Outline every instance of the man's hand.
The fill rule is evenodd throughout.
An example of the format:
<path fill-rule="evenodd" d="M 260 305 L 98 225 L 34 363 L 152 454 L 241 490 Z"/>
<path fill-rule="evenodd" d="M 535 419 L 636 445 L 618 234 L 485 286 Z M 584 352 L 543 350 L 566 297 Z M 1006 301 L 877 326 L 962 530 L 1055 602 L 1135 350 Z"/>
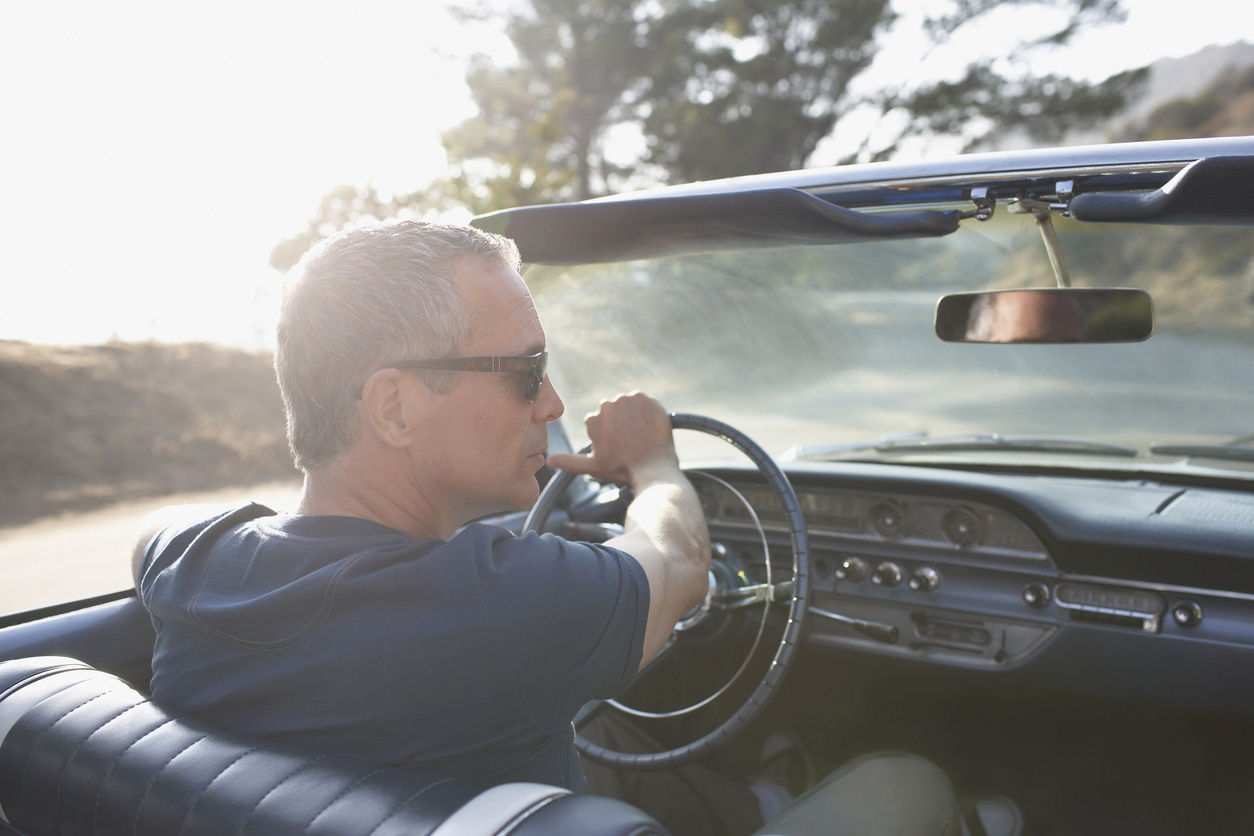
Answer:
<path fill-rule="evenodd" d="M 671 419 L 659 402 L 639 391 L 602 401 L 597 412 L 587 416 L 585 420 L 592 446 L 590 455 L 556 454 L 549 457 L 550 466 L 591 476 L 600 481 L 630 484 L 636 494 L 625 518 L 625 534 L 605 543 L 633 555 L 649 578 L 650 605 L 641 666 L 650 660 L 664 644 L 681 616 L 702 601 L 708 590 L 710 551 L 708 529 L 697 495 L 679 467 L 671 433 Z"/>
<path fill-rule="evenodd" d="M 673 442 L 669 415 L 658 401 L 638 391 L 601 401 L 598 411 L 585 416 L 585 423 L 592 446 L 591 454 L 553 454 L 546 459 L 550 467 L 591 476 L 599 481 L 636 486 L 636 480 L 646 480 L 652 472 L 678 468 L 678 461 Z"/>

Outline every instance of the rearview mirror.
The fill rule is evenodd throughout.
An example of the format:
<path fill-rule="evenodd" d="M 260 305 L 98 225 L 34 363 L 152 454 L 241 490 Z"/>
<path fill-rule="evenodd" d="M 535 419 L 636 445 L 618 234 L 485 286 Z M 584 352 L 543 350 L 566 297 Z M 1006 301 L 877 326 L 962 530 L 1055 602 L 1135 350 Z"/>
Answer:
<path fill-rule="evenodd" d="M 1049 288 L 951 294 L 940 299 L 936 309 L 935 332 L 945 342 L 1002 343 L 1033 343 L 1037 344 L 1135 342 L 1147 340 L 1154 331 L 1153 303 L 1149 294 L 1141 290 L 1125 288 Z"/>

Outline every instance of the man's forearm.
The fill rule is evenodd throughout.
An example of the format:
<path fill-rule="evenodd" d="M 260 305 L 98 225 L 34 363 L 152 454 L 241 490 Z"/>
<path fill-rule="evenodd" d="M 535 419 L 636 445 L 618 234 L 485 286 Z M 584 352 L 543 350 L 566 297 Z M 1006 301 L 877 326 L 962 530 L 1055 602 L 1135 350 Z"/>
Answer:
<path fill-rule="evenodd" d="M 708 530 L 698 496 L 676 464 L 637 472 L 631 482 L 637 495 L 627 511 L 624 536 L 619 544 L 612 541 L 637 557 L 648 577 L 651 591 L 649 625 L 646 635 L 644 661 L 648 660 L 664 643 L 681 616 L 700 602 L 708 590 L 708 574 L 710 555 Z"/>
<path fill-rule="evenodd" d="M 703 513 L 695 491 L 685 481 L 681 484 L 670 482 L 656 482 L 637 490 L 635 499 L 627 512 L 625 527 L 628 531 L 638 530 L 652 541 L 656 548 L 667 556 L 669 562 L 681 569 L 689 565 L 702 576 L 709 570 L 709 536 Z"/>

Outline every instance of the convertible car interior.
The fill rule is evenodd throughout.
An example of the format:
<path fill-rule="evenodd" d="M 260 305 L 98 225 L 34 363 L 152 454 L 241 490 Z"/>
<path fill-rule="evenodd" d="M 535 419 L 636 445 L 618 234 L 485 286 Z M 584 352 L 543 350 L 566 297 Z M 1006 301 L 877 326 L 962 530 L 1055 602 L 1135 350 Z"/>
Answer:
<path fill-rule="evenodd" d="M 567 402 L 566 418 L 550 427 L 550 450 L 575 450 L 587 441 L 579 417 L 613 392 L 644 389 L 674 411 L 677 445 L 708 517 L 713 553 L 709 594 L 623 696 L 582 710 L 575 727 L 601 712 L 620 712 L 659 744 L 659 752 L 616 752 L 581 739 L 585 758 L 626 770 L 659 770 L 697 761 L 747 783 L 767 737 L 784 731 L 802 741 L 819 776 L 868 751 L 917 752 L 945 769 L 961 799 L 1004 796 L 1018 803 L 1031 834 L 1234 834 L 1254 832 L 1254 242 L 1254 136 L 1011 152 L 770 174 L 485 215 L 473 223 L 516 239 L 549 340 L 551 378 Z M 491 787 L 301 751 L 209 727 L 146 698 L 154 628 L 131 590 L 0 617 L 0 834 L 667 834 L 666 826 L 626 803 L 527 783 Z M 619 533 L 628 489 L 542 470 L 547 483 L 535 509 L 486 520 L 505 527 L 600 541 Z"/>

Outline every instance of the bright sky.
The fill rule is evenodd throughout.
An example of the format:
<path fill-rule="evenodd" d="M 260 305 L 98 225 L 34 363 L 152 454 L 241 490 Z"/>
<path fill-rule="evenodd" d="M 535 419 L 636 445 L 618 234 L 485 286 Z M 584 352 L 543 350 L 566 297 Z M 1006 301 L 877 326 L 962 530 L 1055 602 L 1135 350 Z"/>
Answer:
<path fill-rule="evenodd" d="M 299 229 L 324 193 L 338 184 L 371 182 L 383 189 L 413 191 L 441 173 L 445 163 L 438 133 L 474 113 L 462 77 L 465 56 L 477 50 L 509 54 L 501 37 L 457 24 L 435 0 L 331 2 L 75 2 L 0 0 L 0 339 L 75 344 L 109 340 L 205 340 L 257 348 L 269 346 L 280 277 L 266 263 L 274 243 Z M 1088 33 L 1072 48 L 1039 58 L 1033 66 L 1095 79 L 1166 56 L 1183 56 L 1209 45 L 1254 40 L 1254 5 L 1241 0 L 1189 0 L 1186 17 L 1178 0 L 1123 0 L 1130 13 L 1126 24 Z M 961 66 L 972 50 L 1000 51 L 1020 38 L 1032 13 L 1021 10 L 994 18 L 919 69 L 920 44 L 903 37 L 881 53 L 870 80 L 898 81 Z M 1039 14 L 1040 32 L 1055 18 Z"/>

